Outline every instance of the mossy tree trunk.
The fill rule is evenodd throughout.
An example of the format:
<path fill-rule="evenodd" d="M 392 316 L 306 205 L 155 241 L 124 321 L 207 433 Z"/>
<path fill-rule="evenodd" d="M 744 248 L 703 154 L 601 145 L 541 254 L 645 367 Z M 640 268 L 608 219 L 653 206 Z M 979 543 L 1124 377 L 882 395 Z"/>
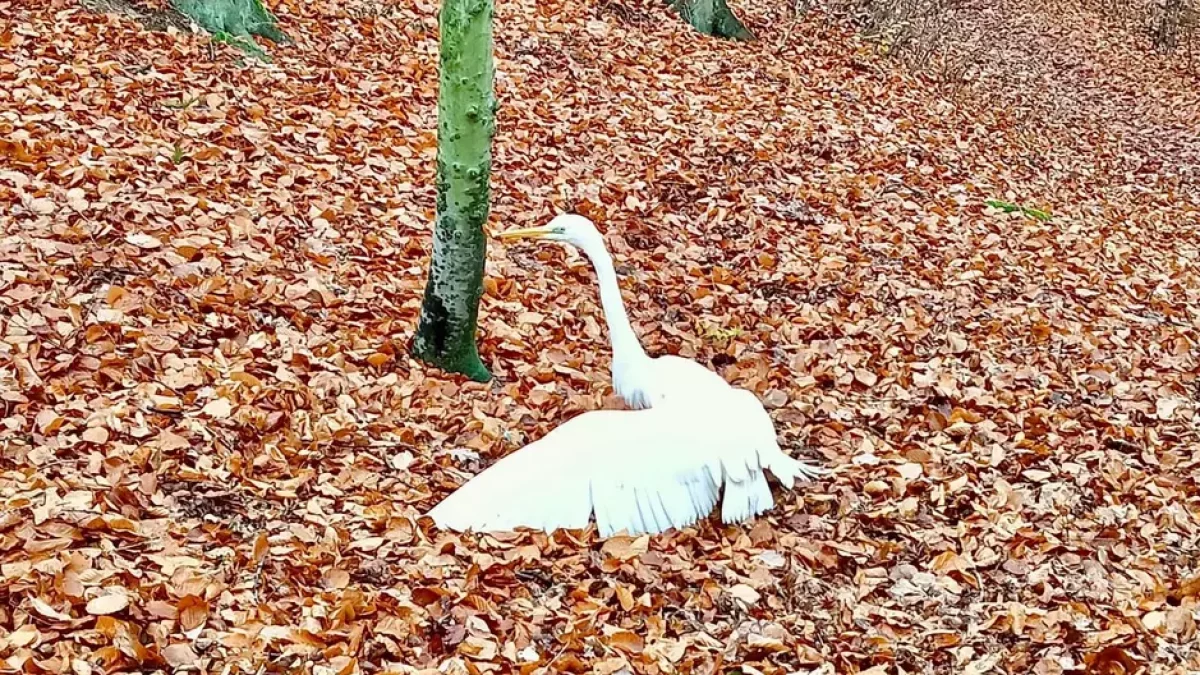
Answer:
<path fill-rule="evenodd" d="M 727 4 L 727 0 L 670 0 L 669 4 L 690 24 L 699 31 L 705 34 L 722 38 L 740 40 L 753 40 L 754 36 L 734 14 Z"/>
<path fill-rule="evenodd" d="M 263 5 L 262 0 L 171 0 L 171 5 L 174 9 L 187 16 L 213 35 L 226 35 L 238 38 L 248 38 L 252 36 L 260 36 L 278 43 L 287 42 L 288 38 L 277 26 L 276 17 Z"/>
<path fill-rule="evenodd" d="M 484 228 L 489 209 L 489 184 L 494 117 L 492 32 L 493 0 L 443 0 L 439 17 L 440 49 L 438 112 L 437 207 L 432 255 L 419 324 L 413 343 L 413 353 L 418 359 L 447 371 L 463 374 L 477 381 L 488 381 L 492 376 L 479 358 L 476 343 L 476 326 L 486 251 Z"/>

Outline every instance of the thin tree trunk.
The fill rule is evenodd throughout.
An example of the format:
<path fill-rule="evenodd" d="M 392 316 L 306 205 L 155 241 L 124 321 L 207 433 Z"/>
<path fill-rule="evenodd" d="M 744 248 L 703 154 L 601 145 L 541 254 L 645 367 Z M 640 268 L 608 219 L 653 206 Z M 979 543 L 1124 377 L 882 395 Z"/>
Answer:
<path fill-rule="evenodd" d="M 492 32 L 493 0 L 443 0 L 440 16 L 440 66 L 438 112 L 437 214 L 431 260 L 419 325 L 412 345 L 415 357 L 450 372 L 460 373 L 480 382 L 492 377 L 478 356 L 475 337 L 486 250 L 486 243 L 483 229 L 488 216 L 491 145 L 494 129 Z"/>

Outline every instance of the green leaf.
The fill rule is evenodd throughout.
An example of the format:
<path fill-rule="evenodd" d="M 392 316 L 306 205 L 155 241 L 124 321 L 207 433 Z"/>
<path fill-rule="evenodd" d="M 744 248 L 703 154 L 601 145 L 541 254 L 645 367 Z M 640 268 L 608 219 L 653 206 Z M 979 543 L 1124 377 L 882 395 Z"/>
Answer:
<path fill-rule="evenodd" d="M 1024 215 L 1035 219 L 1044 222 L 1050 221 L 1052 217 L 1049 212 L 1024 206 L 1001 200 L 992 199 L 985 202 L 988 206 L 999 209 L 1007 213 L 1020 212 Z"/>

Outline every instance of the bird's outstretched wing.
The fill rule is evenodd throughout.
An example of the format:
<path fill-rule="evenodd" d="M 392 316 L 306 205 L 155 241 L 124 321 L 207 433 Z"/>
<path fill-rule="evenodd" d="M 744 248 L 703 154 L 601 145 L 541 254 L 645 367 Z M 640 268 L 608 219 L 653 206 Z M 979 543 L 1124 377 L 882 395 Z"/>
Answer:
<path fill-rule="evenodd" d="M 719 496 L 720 467 L 710 467 L 704 458 L 709 454 L 697 446 L 707 441 L 692 425 L 670 423 L 669 416 L 654 410 L 627 411 L 595 410 L 573 418 L 541 438 L 500 460 L 457 490 L 428 513 L 440 527 L 456 530 L 499 531 L 525 527 L 544 530 L 585 528 L 594 513 L 601 536 L 608 536 L 623 529 L 633 533 L 653 532 L 690 525 L 711 512 Z"/>
<path fill-rule="evenodd" d="M 724 422 L 727 431 L 716 438 L 715 442 L 721 444 L 715 451 L 720 453 L 725 480 L 725 488 L 722 500 L 722 521 L 728 523 L 740 522 L 765 511 L 773 506 L 773 500 L 764 474 L 768 471 L 790 490 L 798 479 L 812 479 L 827 474 L 827 470 L 810 463 L 790 457 L 778 446 L 773 422 L 760 401 L 752 392 L 731 387 L 724 395 L 705 399 L 704 403 L 695 403 L 699 415 Z"/>
<path fill-rule="evenodd" d="M 739 457 L 746 460 L 746 472 L 726 469 L 723 517 L 726 522 L 736 522 L 761 512 L 758 506 L 769 494 L 765 481 L 760 480 L 761 469 L 768 469 L 788 487 L 792 487 L 796 478 L 815 478 L 829 472 L 812 464 L 793 459 L 782 452 L 777 443 L 774 424 L 762 403 L 752 392 L 732 386 L 720 375 L 695 361 L 672 355 L 665 355 L 649 360 L 642 368 L 621 372 L 622 381 L 618 383 L 618 391 L 633 408 L 671 408 L 692 416 L 712 430 L 714 442 L 721 439 L 726 445 L 711 448 L 726 463 L 736 463 Z"/>
<path fill-rule="evenodd" d="M 652 533 L 691 525 L 710 514 L 725 490 L 722 518 L 725 522 L 738 522 L 768 509 L 774 504 L 764 471 L 768 468 L 789 486 L 799 473 L 777 446 L 768 416 L 765 430 L 754 416 L 762 407 L 749 393 L 749 400 L 731 401 L 721 417 L 672 405 L 636 411 L 596 410 L 577 416 L 543 437 L 495 463 L 428 512 L 438 526 L 452 530 L 505 531 L 523 527 L 543 530 L 584 528 L 594 514 L 599 534 L 606 537 L 624 530 L 631 534 Z M 746 435 L 747 425 L 757 422 L 757 434 Z"/>

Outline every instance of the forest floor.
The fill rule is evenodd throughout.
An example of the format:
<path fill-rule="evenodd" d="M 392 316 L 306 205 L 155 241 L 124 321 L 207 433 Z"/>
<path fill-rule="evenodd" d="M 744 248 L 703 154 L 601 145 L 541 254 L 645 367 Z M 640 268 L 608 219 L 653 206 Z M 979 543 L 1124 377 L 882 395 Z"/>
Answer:
<path fill-rule="evenodd" d="M 984 0 L 972 15 L 985 47 L 965 81 L 951 85 L 897 63 L 819 10 L 794 18 L 784 3 L 740 3 L 759 41 L 735 45 L 699 37 L 652 2 L 508 0 L 497 3 L 498 100 L 492 230 L 537 224 L 570 207 L 596 219 L 617 259 L 632 317 L 651 352 L 693 356 L 767 402 L 788 451 L 833 466 L 833 476 L 777 493 L 777 508 L 752 523 L 724 528 L 715 519 L 655 537 L 597 539 L 592 532 L 461 537 L 436 530 L 422 514 L 472 474 L 583 410 L 617 406 L 608 381 L 609 348 L 588 263 L 562 248 L 490 244 L 480 350 L 497 377 L 487 386 L 447 377 L 409 359 L 406 347 L 417 322 L 434 210 L 436 2 L 271 2 L 296 44 L 270 47 L 274 62 L 260 65 L 201 36 L 146 32 L 131 20 L 90 13 L 65 0 L 0 2 L 0 672 L 77 673 L 187 669 L 209 672 L 461 672 L 934 673 L 1185 673 L 1200 670 L 1200 172 L 1200 84 L 1181 56 L 1166 57 L 1085 9 L 1020 0 Z M 1049 221 L 988 206 L 999 199 L 1050 213 Z"/>

